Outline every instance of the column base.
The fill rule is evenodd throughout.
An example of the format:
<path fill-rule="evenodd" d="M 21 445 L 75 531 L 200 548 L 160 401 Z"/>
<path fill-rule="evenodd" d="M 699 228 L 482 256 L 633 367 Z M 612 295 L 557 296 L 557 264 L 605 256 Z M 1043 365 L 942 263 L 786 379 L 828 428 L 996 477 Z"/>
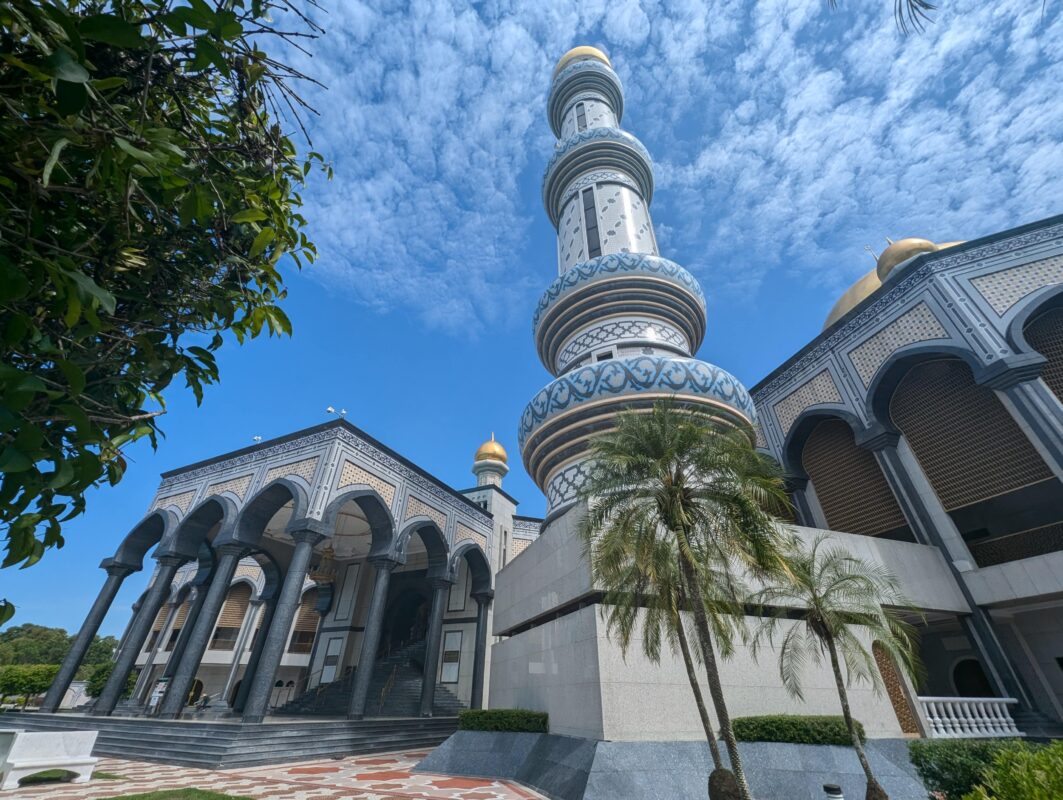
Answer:
<path fill-rule="evenodd" d="M 347 713 L 347 719 L 354 721 L 362 720 L 364 717 L 364 713 Z"/>
<path fill-rule="evenodd" d="M 261 724 L 264 720 L 264 715 L 244 715 L 241 719 L 242 722 L 252 724 Z"/>

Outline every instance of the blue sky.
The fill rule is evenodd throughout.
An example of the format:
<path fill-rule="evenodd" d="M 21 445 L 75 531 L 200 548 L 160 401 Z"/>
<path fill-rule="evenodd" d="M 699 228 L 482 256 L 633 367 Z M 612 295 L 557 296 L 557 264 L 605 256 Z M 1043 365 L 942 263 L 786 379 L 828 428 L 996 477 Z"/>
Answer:
<path fill-rule="evenodd" d="M 309 121 L 315 147 L 333 161 L 337 177 L 306 192 L 310 232 L 322 254 L 317 265 L 288 279 L 295 336 L 222 349 L 222 380 L 199 409 L 180 386 L 170 390 L 159 450 L 136 446 L 125 481 L 92 495 L 88 513 L 66 526 L 67 545 L 28 572 L 0 571 L 0 593 L 20 606 L 16 621 L 78 628 L 103 579 L 96 565 L 146 511 L 161 471 L 324 421 L 326 405 L 347 408 L 349 420 L 457 488 L 469 487 L 472 452 L 493 430 L 509 450 L 512 471 L 504 484 L 526 514 L 542 514 L 544 501 L 521 467 L 514 431 L 524 404 L 549 378 L 536 357 L 530 332 L 531 310 L 556 272 L 553 231 L 542 209 L 538 183 L 554 142 L 544 115 L 552 64 L 572 45 L 595 44 L 609 53 L 626 87 L 625 127 L 639 137 L 654 155 L 657 186 L 652 210 L 663 254 L 695 272 L 709 299 L 709 334 L 698 356 L 723 366 L 751 386 L 818 332 L 837 295 L 873 265 L 865 244 L 880 252 L 887 238 L 917 235 L 940 241 L 972 238 L 1059 213 L 1063 168 L 1063 4 L 1033 0 L 944 0 L 926 32 L 904 39 L 893 26 L 891 0 L 843 0 L 834 12 L 823 2 L 609 2 L 361 3 L 336 0 L 319 17 L 329 33 L 292 61 L 330 88 L 303 92 L 321 114 Z M 129 579 L 102 631 L 119 635 L 146 577 Z"/>

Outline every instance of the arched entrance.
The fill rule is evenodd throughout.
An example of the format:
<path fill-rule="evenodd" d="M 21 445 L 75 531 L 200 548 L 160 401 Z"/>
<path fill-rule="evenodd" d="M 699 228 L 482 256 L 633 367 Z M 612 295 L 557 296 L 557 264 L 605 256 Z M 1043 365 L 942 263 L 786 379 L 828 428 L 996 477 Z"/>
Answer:
<path fill-rule="evenodd" d="M 423 572 L 415 574 L 404 573 L 394 576 L 393 583 L 391 588 L 392 594 L 387 606 L 379 651 L 380 657 L 385 657 L 410 645 L 424 641 L 427 634 L 431 607 L 431 595 L 427 580 Z"/>
<path fill-rule="evenodd" d="M 953 668 L 952 679 L 957 695 L 961 697 L 994 697 L 995 693 L 985 672 L 980 662 L 973 658 L 967 658 L 958 662 Z"/>

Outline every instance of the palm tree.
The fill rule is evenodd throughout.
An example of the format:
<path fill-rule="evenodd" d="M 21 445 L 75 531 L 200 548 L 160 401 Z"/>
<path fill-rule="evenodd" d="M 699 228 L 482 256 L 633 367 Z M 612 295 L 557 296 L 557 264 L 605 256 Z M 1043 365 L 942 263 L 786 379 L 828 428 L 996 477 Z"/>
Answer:
<path fill-rule="evenodd" d="M 770 512 L 781 512 L 789 505 L 776 464 L 753 449 L 749 431 L 726 426 L 707 414 L 683 410 L 671 402 L 659 402 L 648 412 L 627 412 L 617 417 L 612 430 L 592 440 L 590 451 L 591 474 L 582 492 L 589 508 L 580 526 L 595 582 L 607 593 L 603 605 L 609 631 L 617 633 L 624 652 L 641 619 L 644 651 L 654 662 L 659 659 L 662 630 L 671 646 L 680 648 L 696 702 L 700 694 L 692 657 L 703 661 L 708 687 L 739 793 L 747 800 L 749 795 L 720 680 L 716 651 L 724 658 L 732 652 L 734 634 L 742 624 L 742 575 L 768 576 L 783 565 L 783 538 Z M 702 701 L 698 707 L 715 762 L 710 784 L 729 780 L 715 745 L 711 723 Z M 692 612 L 697 648 L 690 648 L 680 611 Z"/>
<path fill-rule="evenodd" d="M 869 682 L 877 693 L 883 684 L 869 642 L 875 642 L 917 682 L 921 674 L 915 631 L 894 609 L 910 607 L 894 577 L 884 567 L 862 561 L 830 541 L 828 535 L 818 535 L 807 549 L 795 543 L 788 560 L 789 570 L 785 580 L 765 587 L 753 595 L 753 601 L 770 612 L 764 616 L 754 641 L 754 653 L 765 640 L 778 647 L 779 669 L 783 685 L 792 696 L 802 699 L 801 677 L 806 663 L 820 664 L 825 655 L 830 660 L 846 726 L 867 780 L 866 800 L 888 800 L 888 795 L 874 778 L 851 714 L 847 689 L 853 682 Z M 787 629 L 779 642 L 780 627 Z M 853 628 L 862 628 L 862 637 Z"/>

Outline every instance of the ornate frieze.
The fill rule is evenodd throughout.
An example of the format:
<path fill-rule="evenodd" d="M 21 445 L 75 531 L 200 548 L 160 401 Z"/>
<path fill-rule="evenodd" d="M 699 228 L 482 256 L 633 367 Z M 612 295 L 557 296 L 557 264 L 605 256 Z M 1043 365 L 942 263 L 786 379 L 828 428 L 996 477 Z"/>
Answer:
<path fill-rule="evenodd" d="M 179 508 L 183 514 L 187 512 L 196 494 L 196 490 L 191 490 L 175 494 L 161 497 L 156 500 L 151 509 L 152 511 L 171 506 Z"/>
<path fill-rule="evenodd" d="M 893 352 L 902 347 L 919 342 L 944 339 L 948 339 L 949 335 L 930 308 L 925 302 L 920 302 L 887 326 L 850 351 L 848 355 L 863 383 L 865 388 L 870 385 L 871 380 L 879 368 Z"/>
<path fill-rule="evenodd" d="M 264 479 L 264 484 L 268 484 L 269 482 L 278 478 L 293 475 L 297 476 L 305 480 L 308 484 L 312 483 L 318 459 L 317 455 L 314 457 L 302 460 L 292 463 L 275 467 L 268 470 Z"/>
<path fill-rule="evenodd" d="M 521 538 L 534 539 L 540 534 L 541 522 L 533 520 L 515 519 L 513 523 L 513 533 L 514 537 Z"/>
<path fill-rule="evenodd" d="M 1008 268 L 972 278 L 971 283 L 1001 318 L 1018 302 L 1027 295 L 1045 286 L 1063 283 L 1063 256 L 1053 256 L 1018 266 Z"/>
<path fill-rule="evenodd" d="M 246 492 L 252 481 L 253 474 L 249 473 L 241 476 L 210 484 L 207 488 L 206 493 L 208 495 L 220 494 L 224 492 L 229 492 L 235 495 L 242 500 L 245 499 Z"/>
<path fill-rule="evenodd" d="M 658 320 L 638 319 L 614 320 L 593 326 L 581 332 L 566 344 L 558 355 L 557 364 L 558 371 L 562 371 L 573 362 L 588 352 L 607 344 L 624 341 L 637 341 L 652 344 L 668 345 L 687 354 L 690 352 L 690 345 L 685 336 L 676 328 Z"/>
<path fill-rule="evenodd" d="M 376 491 L 390 509 L 393 505 L 396 489 L 395 485 L 389 482 L 349 460 L 344 460 L 337 486 L 338 491 L 353 485 L 367 485 Z"/>
<path fill-rule="evenodd" d="M 784 437 L 798 416 L 809 406 L 825 404 L 842 404 L 842 398 L 835 382 L 829 371 L 825 369 L 777 402 L 773 407 Z"/>

